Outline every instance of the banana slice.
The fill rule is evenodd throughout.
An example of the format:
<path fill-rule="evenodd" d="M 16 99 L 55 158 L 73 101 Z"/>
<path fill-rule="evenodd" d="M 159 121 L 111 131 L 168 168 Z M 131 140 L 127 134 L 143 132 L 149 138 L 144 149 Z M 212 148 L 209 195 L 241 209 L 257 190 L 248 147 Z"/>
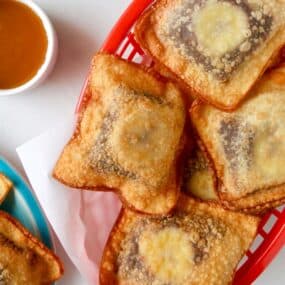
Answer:
<path fill-rule="evenodd" d="M 217 197 L 215 192 L 213 188 L 213 178 L 209 170 L 205 169 L 204 170 L 200 170 L 193 173 L 191 177 L 188 179 L 187 184 L 186 186 L 188 191 L 196 197 L 197 197 L 204 200 L 217 200 Z"/>
<path fill-rule="evenodd" d="M 207 160 L 205 155 L 201 150 L 196 149 L 193 155 L 188 159 L 185 171 L 185 177 L 184 175 L 185 183 L 185 191 L 190 194 L 194 195 L 194 196 L 203 200 L 217 200 L 218 198 L 215 191 L 215 177 L 212 169 L 209 164 L 208 160 Z"/>
<path fill-rule="evenodd" d="M 247 33 L 250 29 L 248 18 L 244 11 L 238 6 L 225 2 L 208 1 L 206 5 L 193 13 L 193 28 L 199 44 L 202 48 L 204 54 L 208 56 L 221 56 L 228 52 L 232 51 L 240 45 L 246 38 Z"/>
<path fill-rule="evenodd" d="M 189 277 L 189 270 L 194 264 L 194 253 L 192 244 L 188 234 L 183 230 L 176 227 L 168 227 L 157 232 L 149 231 L 144 232 L 140 238 L 139 243 L 139 251 L 150 271 L 166 283 L 181 284 Z"/>
<path fill-rule="evenodd" d="M 157 112 L 141 107 L 131 111 L 126 117 L 118 121 L 113 131 L 110 142 L 111 148 L 113 153 L 116 154 L 118 162 L 122 165 L 128 168 L 131 167 L 136 167 L 143 168 L 154 165 L 162 160 L 167 154 L 167 146 L 169 143 L 170 137 L 166 135 L 168 132 L 168 126 L 166 120 Z"/>

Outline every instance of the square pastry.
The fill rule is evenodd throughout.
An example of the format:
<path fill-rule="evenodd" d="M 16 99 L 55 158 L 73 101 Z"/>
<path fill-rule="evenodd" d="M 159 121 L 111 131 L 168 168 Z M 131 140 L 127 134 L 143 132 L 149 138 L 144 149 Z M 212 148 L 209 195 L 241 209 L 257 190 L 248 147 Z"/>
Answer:
<path fill-rule="evenodd" d="M 64 271 L 62 263 L 55 254 L 37 239 L 33 236 L 16 220 L 11 216 L 0 210 L 0 285 L 44 285 L 52 284 L 62 276 Z"/>
<path fill-rule="evenodd" d="M 148 53 L 157 61 L 165 65 L 178 77 L 182 78 L 191 89 L 195 95 L 215 106 L 222 109 L 235 109 L 240 102 L 247 94 L 253 85 L 266 69 L 279 56 L 279 52 L 285 42 L 285 2 L 277 0 L 159 0 L 142 15 L 137 24 L 135 30 L 136 38 L 144 50 Z"/>
<path fill-rule="evenodd" d="M 206 285 L 220 284 L 225 285 L 231 284 L 236 267 L 244 254 L 250 246 L 257 232 L 259 218 L 239 213 L 227 211 L 216 205 L 209 205 L 197 202 L 182 195 L 174 212 L 170 215 L 162 217 L 152 217 L 135 213 L 129 210 L 122 210 L 121 214 L 111 233 L 105 249 L 101 263 L 100 276 L 100 285 L 148 285 L 152 284 L 159 285 L 169 284 L 174 285 L 189 285 L 193 284 Z"/>
<path fill-rule="evenodd" d="M 149 213 L 166 213 L 174 207 L 178 198 L 180 182 L 176 172 L 176 162 L 182 148 L 185 113 L 184 106 L 180 91 L 171 83 L 161 80 L 157 75 L 147 72 L 137 65 L 106 54 L 98 54 L 94 59 L 90 77 L 89 87 L 92 95 L 85 107 L 81 111 L 77 128 L 72 138 L 63 151 L 54 169 L 54 177 L 71 187 L 95 190 L 109 190 L 118 192 L 124 203 L 137 210 Z"/>
<path fill-rule="evenodd" d="M 251 92 L 248 99 L 243 103 L 239 109 L 233 112 L 229 113 L 218 110 L 210 106 L 198 102 L 191 107 L 191 117 L 193 124 L 196 129 L 212 160 L 220 183 L 219 192 L 219 196 L 224 200 L 236 200 L 247 197 L 249 200 L 242 200 L 251 208 L 259 205 L 271 203 L 278 204 L 285 200 L 285 127 L 284 123 L 285 117 L 285 67 L 283 66 L 278 69 L 272 71 L 263 76 L 259 83 Z M 247 195 L 254 195 L 250 197 Z"/>
<path fill-rule="evenodd" d="M 285 186 L 277 186 L 270 189 L 264 189 L 257 191 L 237 200 L 223 200 L 223 192 L 226 192 L 225 188 L 220 184 L 217 183 L 217 179 L 213 164 L 209 158 L 204 147 L 198 148 L 196 146 L 187 159 L 185 165 L 184 170 L 182 191 L 187 195 L 204 202 L 221 204 L 225 208 L 232 210 L 256 215 L 260 215 L 273 208 L 285 203 L 284 190 Z M 220 200 L 219 194 L 221 198 Z"/>

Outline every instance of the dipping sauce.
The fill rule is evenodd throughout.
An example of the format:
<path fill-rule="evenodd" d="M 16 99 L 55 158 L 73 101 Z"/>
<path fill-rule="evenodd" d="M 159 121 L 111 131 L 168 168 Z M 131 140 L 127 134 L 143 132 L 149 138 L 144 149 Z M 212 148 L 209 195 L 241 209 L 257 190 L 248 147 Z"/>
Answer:
<path fill-rule="evenodd" d="M 0 89 L 9 89 L 17 87 L 25 83 L 35 76 L 36 73 L 44 62 L 48 43 L 46 32 L 41 19 L 37 16 L 33 10 L 24 4 L 13 0 L 0 0 Z"/>

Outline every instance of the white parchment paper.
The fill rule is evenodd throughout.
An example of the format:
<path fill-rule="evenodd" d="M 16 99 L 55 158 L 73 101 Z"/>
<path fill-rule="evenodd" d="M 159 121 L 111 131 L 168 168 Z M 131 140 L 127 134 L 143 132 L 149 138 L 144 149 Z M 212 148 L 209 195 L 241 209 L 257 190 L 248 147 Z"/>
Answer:
<path fill-rule="evenodd" d="M 120 210 L 121 204 L 115 194 L 98 192 L 84 191 L 68 188 L 53 179 L 51 175 L 54 165 L 64 146 L 72 135 L 75 123 L 73 119 L 47 132 L 19 147 L 17 150 L 27 175 L 41 205 L 48 219 L 64 248 L 71 259 L 82 275 L 87 279 L 90 285 L 99 284 L 98 279 L 98 271 L 103 250 L 106 240 Z"/>

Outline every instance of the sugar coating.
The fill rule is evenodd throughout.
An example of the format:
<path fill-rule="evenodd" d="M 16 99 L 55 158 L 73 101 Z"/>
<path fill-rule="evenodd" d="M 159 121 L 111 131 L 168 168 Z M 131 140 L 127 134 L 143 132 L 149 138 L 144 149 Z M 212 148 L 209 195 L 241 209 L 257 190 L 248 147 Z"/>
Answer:
<path fill-rule="evenodd" d="M 256 233 L 259 222 L 259 218 L 225 210 L 221 207 L 212 203 L 200 203 L 182 193 L 175 209 L 168 216 L 156 216 L 142 215 L 127 209 L 123 209 L 118 220 L 113 229 L 105 249 L 101 264 L 100 277 L 101 284 L 127 285 L 131 284 L 144 285 L 154 284 L 159 285 L 184 285 L 191 284 L 208 285 L 231 284 L 235 268 L 245 252 L 249 247 Z"/>
<path fill-rule="evenodd" d="M 212 217 L 206 214 L 202 216 L 194 213 L 190 215 L 180 212 L 172 216 L 161 218 L 145 218 L 138 221 L 127 236 L 122 243 L 117 263 L 119 280 L 127 280 L 132 284 L 137 284 L 141 285 L 154 284 L 160 285 L 169 284 L 188 284 L 189 280 L 194 284 L 201 282 L 196 284 L 206 284 L 206 279 L 211 284 L 219 284 L 221 278 L 229 278 L 232 270 L 233 263 L 237 262 L 234 257 L 240 254 L 241 246 L 238 238 L 227 225 L 220 220 Z"/>
<path fill-rule="evenodd" d="M 174 134 L 174 118 L 175 114 L 171 112 L 172 104 L 167 99 L 158 97 L 145 93 L 133 90 L 123 85 L 115 90 L 114 100 L 110 102 L 108 110 L 104 118 L 97 138 L 89 156 L 91 165 L 100 173 L 114 173 L 120 176 L 130 179 L 138 180 L 151 188 L 155 188 L 160 187 L 169 171 L 167 167 L 163 169 L 160 177 L 156 171 L 160 164 L 170 165 L 175 154 L 173 151 L 171 156 L 166 155 L 171 151 L 175 149 L 180 133 Z"/>
<path fill-rule="evenodd" d="M 226 118 L 221 121 L 220 125 L 219 132 L 225 155 L 226 155 L 229 162 L 228 165 L 231 170 L 235 171 L 239 167 L 248 169 L 251 165 L 252 161 L 252 149 L 255 138 L 255 130 L 245 121 L 242 118 L 236 117 L 232 118 Z"/>
<path fill-rule="evenodd" d="M 242 107 L 239 113 L 222 119 L 220 123 L 220 143 L 227 160 L 226 164 L 229 168 L 225 173 L 225 184 L 231 191 L 235 191 L 243 193 L 252 193 L 258 189 L 277 185 L 285 182 L 285 172 L 283 167 L 285 151 L 284 139 L 285 135 L 285 130 L 283 125 L 280 120 L 284 114 L 284 107 L 282 103 L 284 99 L 283 91 L 279 92 L 267 93 L 262 94 L 250 101 Z M 228 127 L 227 135 L 222 131 L 227 121 Z"/>
<path fill-rule="evenodd" d="M 137 209 L 149 213 L 166 213 L 173 208 L 178 197 L 178 179 L 176 179 L 176 161 L 181 149 L 185 115 L 185 109 L 180 91 L 170 82 L 165 82 L 151 72 L 147 72 L 137 65 L 107 54 L 99 54 L 95 56 L 88 87 L 91 94 L 88 104 L 81 110 L 76 130 L 72 138 L 65 147 L 54 169 L 53 175 L 63 183 L 74 188 L 89 189 L 96 191 L 109 190 L 118 193 L 124 203 Z"/>
<path fill-rule="evenodd" d="M 203 114 L 200 118 L 194 119 L 194 123 L 202 140 L 214 161 L 218 177 L 224 186 L 223 191 L 229 200 L 244 197 L 259 190 L 273 188 L 281 185 L 285 183 L 284 157 L 285 155 L 285 128 L 283 122 L 285 111 L 285 92 L 282 81 L 279 85 L 273 81 L 284 80 L 284 74 L 277 70 L 270 75 L 264 76 L 264 78 L 255 89 L 250 99 L 245 102 L 241 107 L 234 112 L 228 113 L 217 110 L 211 107 L 205 107 Z"/>
<path fill-rule="evenodd" d="M 159 26 L 158 35 L 163 41 L 172 46 L 184 57 L 202 67 L 207 72 L 220 81 L 227 81 L 242 62 L 252 55 L 257 48 L 269 38 L 273 25 L 273 17 L 270 9 L 263 3 L 256 5 L 250 5 L 247 1 L 241 0 L 237 1 L 229 0 L 222 1 L 214 0 L 195 0 L 191 1 L 181 0 L 171 9 L 165 12 Z"/>

